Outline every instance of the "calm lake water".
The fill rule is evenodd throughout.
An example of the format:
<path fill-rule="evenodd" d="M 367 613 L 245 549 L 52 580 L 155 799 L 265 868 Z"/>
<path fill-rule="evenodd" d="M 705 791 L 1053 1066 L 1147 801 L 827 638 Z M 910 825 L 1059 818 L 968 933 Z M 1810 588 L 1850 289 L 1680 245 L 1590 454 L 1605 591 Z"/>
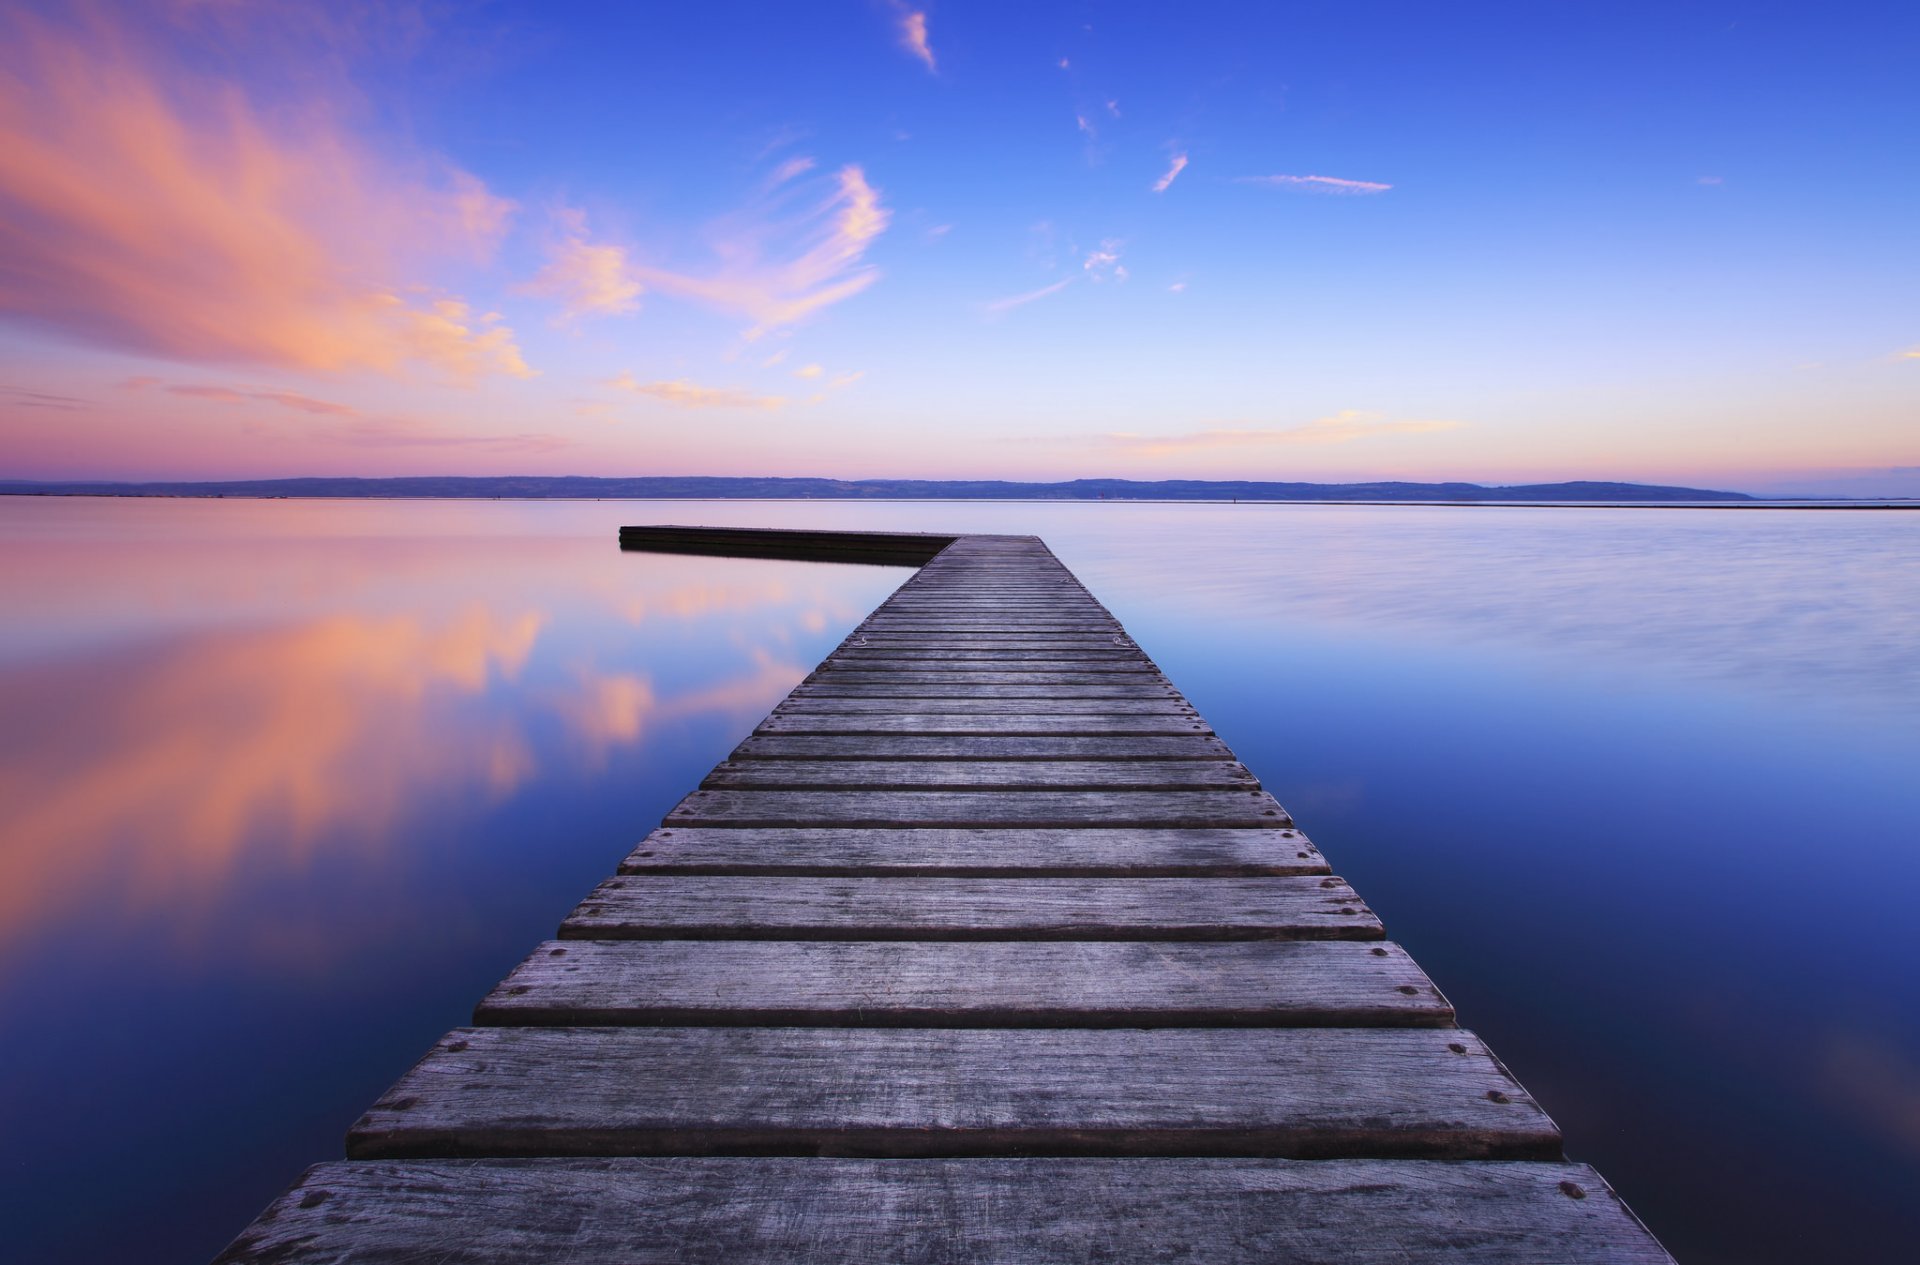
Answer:
<path fill-rule="evenodd" d="M 907 571 L 896 569 L 620 554 L 614 532 L 623 521 L 1037 532 L 1107 603 L 1279 797 L 1565 1130 L 1570 1154 L 1596 1164 L 1684 1262 L 1909 1259 L 1920 1221 L 1920 513 L 1187 505 L 0 500 L 0 1221 L 13 1260 L 203 1262 L 309 1162 L 339 1156 L 345 1127 L 575 903 Z"/>

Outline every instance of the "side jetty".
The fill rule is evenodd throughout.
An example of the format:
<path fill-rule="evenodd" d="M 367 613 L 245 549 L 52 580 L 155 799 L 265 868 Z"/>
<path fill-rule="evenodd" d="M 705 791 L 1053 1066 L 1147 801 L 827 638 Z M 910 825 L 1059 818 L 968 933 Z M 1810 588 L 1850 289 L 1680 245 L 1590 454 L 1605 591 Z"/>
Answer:
<path fill-rule="evenodd" d="M 344 1161 L 317 1164 L 234 1241 L 221 1263 L 790 1262 L 1423 1261 L 1471 1264 L 1671 1261 L 1593 1168 L 1566 1160 L 1557 1128 L 1294 823 L 1121 626 L 1037 538 L 656 528 L 622 529 L 624 548 L 910 563 L 920 569 L 840 644 L 532 953 L 349 1130 Z"/>

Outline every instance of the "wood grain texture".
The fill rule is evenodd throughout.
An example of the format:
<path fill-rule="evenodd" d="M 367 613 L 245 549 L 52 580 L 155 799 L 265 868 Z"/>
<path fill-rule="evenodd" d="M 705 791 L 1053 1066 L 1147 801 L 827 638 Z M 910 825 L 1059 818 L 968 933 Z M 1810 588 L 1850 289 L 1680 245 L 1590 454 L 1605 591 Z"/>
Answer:
<path fill-rule="evenodd" d="M 1049 646 L 994 648 L 934 648 L 926 646 L 852 644 L 836 649 L 829 662 L 882 664 L 901 663 L 999 664 L 1026 663 L 1116 663 L 1151 664 L 1150 660 L 1139 650 L 1115 645 L 1068 648 Z"/>
<path fill-rule="evenodd" d="M 713 829 L 663 826 L 643 839 L 620 865 L 621 873 L 842 877 L 872 876 L 979 877 L 1247 877 L 1330 873 L 1325 859 L 1306 836 L 1293 829 L 1196 829 L 1150 830 L 1091 828 L 1041 830 L 827 828 Z"/>
<path fill-rule="evenodd" d="M 920 1029 L 515 1027 L 455 1029 L 351 1127 L 346 1144 L 350 1159 L 544 1155 L 822 1155 L 898 1157 L 993 1155 L 1226 1155 L 1307 1158 L 1558 1159 L 1559 1130 L 1471 1033 L 1455 1029 Z"/>
<path fill-rule="evenodd" d="M 705 1025 L 912 1027 L 1187 1027 L 1226 1026 L 1441 1027 L 1453 1025 L 1453 1008 L 1398 945 L 1331 942 L 1117 943 L 682 941 L 555 941 L 541 945 L 481 1002 L 474 1015 L 476 1025 L 579 1026 Z"/>
<path fill-rule="evenodd" d="M 1179 714 L 1197 717 L 1196 708 L 1177 695 L 1147 697 L 1049 700 L 1042 708 L 1022 700 L 960 697 L 923 700 L 904 708 L 897 700 L 829 697 L 806 694 L 789 696 L 773 709 L 771 716 L 817 713 L 849 714 L 863 712 L 898 714 L 905 712 L 994 715 L 1016 715 L 1025 714 L 1115 716 L 1131 714 Z"/>
<path fill-rule="evenodd" d="M 311 1169 L 221 1255 L 215 1265 L 440 1265 L 786 1265 L 807 1260 L 872 1265 L 1112 1265 L 1116 1262 L 1260 1262 L 1279 1265 L 1672 1265 L 1671 1259 L 1592 1168 L 1564 1163 L 1166 1159 L 882 1160 L 693 1158 L 335 1162 Z"/>
<path fill-rule="evenodd" d="M 1103 940 L 1378 940 L 1384 935 L 1380 922 L 1343 880 L 1333 877 L 1051 879 L 995 878 L 653 876 L 617 875 L 604 881 L 566 917 L 559 930 L 562 939 Z"/>
<path fill-rule="evenodd" d="M 728 760 L 715 767 L 701 783 L 702 787 L 718 789 L 821 790 L 956 789 L 973 790 L 1102 789 L 1141 791 L 1215 789 L 1231 791 L 1258 788 L 1258 780 L 1238 761 L 1208 760 L 915 760 Z"/>
<path fill-rule="evenodd" d="M 1234 757 L 1225 743 L 1215 736 L 1130 737 L 1092 736 L 1019 737 L 998 734 L 965 736 L 814 736 L 773 734 L 749 736 L 732 752 L 732 760 L 803 761 L 833 760 L 1032 761 L 1063 760 L 1146 761 L 1227 761 Z"/>
<path fill-rule="evenodd" d="M 1265 791 L 1230 792 L 1208 791 L 776 791 L 696 790 L 684 798 L 664 819 L 669 825 L 756 826 L 818 825 L 1043 827 L 1102 826 L 1164 827 L 1237 827 L 1292 826 L 1292 819 Z"/>
<path fill-rule="evenodd" d="M 979 710 L 937 710 L 923 705 L 929 700 L 915 700 L 912 710 L 883 709 L 833 710 L 809 708 L 782 709 L 762 722 L 754 736 L 793 735 L 884 735 L 1033 737 L 1038 736 L 1119 737 L 1212 735 L 1211 727 L 1189 712 L 1163 710 L 1114 715 L 1061 708 L 1057 714 Z"/>
<path fill-rule="evenodd" d="M 873 683 L 848 684 L 817 680 L 800 685 L 794 692 L 795 697 L 818 698 L 879 698 L 902 699 L 924 698 L 1023 699 L 1028 700 L 1149 698 L 1174 699 L 1180 697 L 1171 685 L 1158 683 L 1124 684 L 1073 683 L 1023 684 L 956 682 L 929 682 L 909 684 Z"/>
<path fill-rule="evenodd" d="M 1045 671 L 886 669 L 872 671 L 828 664 L 817 668 L 806 679 L 810 686 L 903 688 L 929 686 L 970 692 L 991 687 L 1046 687 L 1065 686 L 1128 690 L 1140 694 L 1165 694 L 1172 691 L 1171 683 L 1154 668 L 1131 668 L 1123 672 L 1049 670 Z M 1079 688 L 1064 691 L 1069 697 L 1080 693 Z"/>
<path fill-rule="evenodd" d="M 823 662 L 815 669 L 815 677 L 839 679 L 854 676 L 903 680 L 921 679 L 1008 680 L 1016 682 L 1031 680 L 1054 681 L 1095 677 L 1149 676 L 1165 681 L 1158 668 L 1142 657 L 1096 661 L 1047 660 L 946 662 L 914 659 L 865 659 L 834 656 Z"/>

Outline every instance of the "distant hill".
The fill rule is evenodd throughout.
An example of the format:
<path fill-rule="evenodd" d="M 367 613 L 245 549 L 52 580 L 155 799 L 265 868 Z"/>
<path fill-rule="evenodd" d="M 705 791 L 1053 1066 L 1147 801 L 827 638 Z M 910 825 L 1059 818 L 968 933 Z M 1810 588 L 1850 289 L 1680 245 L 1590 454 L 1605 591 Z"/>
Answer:
<path fill-rule="evenodd" d="M 1062 482 L 872 479 L 851 481 L 819 478 L 511 476 L 499 477 L 430 476 L 393 478 L 319 478 L 141 483 L 0 481 L 0 495 L 105 495 L 109 496 L 526 499 L 683 499 L 1194 500 L 1495 503 L 1500 502 L 1736 502 L 1756 499 L 1738 492 L 1627 483 L 1583 481 L 1505 486 L 1464 483 L 1371 482 L 1341 484 L 1249 481 L 1084 479 Z"/>

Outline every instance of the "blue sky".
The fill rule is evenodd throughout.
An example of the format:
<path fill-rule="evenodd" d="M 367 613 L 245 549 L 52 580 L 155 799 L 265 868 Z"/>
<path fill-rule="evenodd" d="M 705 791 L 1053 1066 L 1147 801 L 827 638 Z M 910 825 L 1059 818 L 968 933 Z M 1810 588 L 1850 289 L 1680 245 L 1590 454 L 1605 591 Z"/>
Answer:
<path fill-rule="evenodd" d="M 1480 5 L 819 4 L 360 6 L 347 18 L 318 7 L 202 1 L 165 9 L 22 10 L 8 42 L 0 125 L 28 156 L 0 161 L 0 474 L 32 477 L 343 473 L 728 473 L 951 477 L 1616 478 L 1780 490 L 1920 491 L 1920 11 L 1906 5 Z"/>

